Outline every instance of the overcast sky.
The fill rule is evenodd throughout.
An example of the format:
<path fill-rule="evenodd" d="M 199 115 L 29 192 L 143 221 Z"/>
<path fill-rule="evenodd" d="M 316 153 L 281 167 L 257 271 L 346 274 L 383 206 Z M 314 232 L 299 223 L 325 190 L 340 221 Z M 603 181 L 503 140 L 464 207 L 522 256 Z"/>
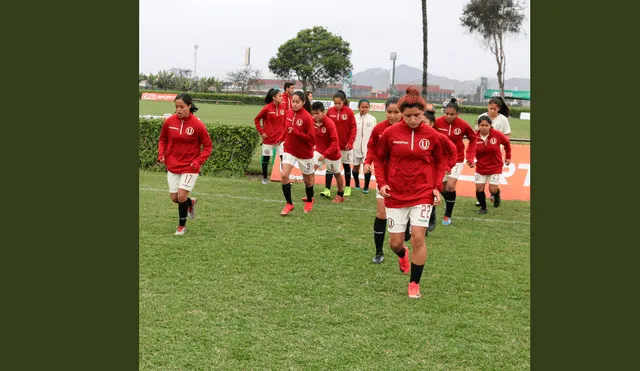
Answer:
<path fill-rule="evenodd" d="M 156 73 L 160 70 L 174 67 L 196 69 L 198 76 L 224 78 L 228 72 L 243 67 L 245 49 L 251 46 L 251 66 L 262 70 L 264 77 L 273 77 L 267 66 L 269 59 L 276 55 L 279 46 L 296 35 L 299 30 L 319 25 L 340 36 L 351 44 L 354 73 L 361 72 L 369 68 L 391 68 L 390 52 L 398 52 L 397 63 L 422 68 L 422 33 L 421 0 L 324 0 L 320 1 L 196 0 L 169 1 L 165 0 L 140 0 L 139 70 L 143 73 Z M 469 0 L 427 0 L 428 14 L 428 73 L 459 80 L 469 80 L 484 76 L 495 77 L 497 67 L 494 56 L 483 48 L 478 37 L 467 33 L 460 25 L 459 19 L 464 5 Z M 505 51 L 507 61 L 506 78 L 530 78 L 530 5 L 528 2 L 521 35 L 511 36 L 506 40 Z M 194 51 L 194 44 L 198 45 L 196 65 Z"/>

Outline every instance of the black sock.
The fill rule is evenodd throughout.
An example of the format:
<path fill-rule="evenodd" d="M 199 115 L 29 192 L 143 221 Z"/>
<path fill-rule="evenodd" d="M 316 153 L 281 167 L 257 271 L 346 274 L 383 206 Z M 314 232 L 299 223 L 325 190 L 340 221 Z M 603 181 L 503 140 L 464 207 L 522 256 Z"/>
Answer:
<path fill-rule="evenodd" d="M 351 177 L 351 168 L 349 164 L 343 164 L 345 176 L 345 187 L 350 187 Z"/>
<path fill-rule="evenodd" d="M 413 263 L 411 263 L 410 278 L 410 282 L 414 282 L 419 284 L 423 271 L 424 265 L 417 265 Z"/>
<path fill-rule="evenodd" d="M 396 252 L 394 251 L 399 258 L 404 258 L 406 254 L 406 249 L 403 247 L 400 252 Z"/>
<path fill-rule="evenodd" d="M 487 208 L 486 201 L 486 195 L 484 191 L 480 192 L 476 191 L 476 197 L 482 209 L 486 209 Z"/>
<path fill-rule="evenodd" d="M 341 197 L 345 196 L 344 195 L 344 191 L 339 191 L 338 193 L 337 191 L 337 195 Z"/>
<path fill-rule="evenodd" d="M 411 226 L 410 221 L 407 221 L 407 223 L 405 231 L 405 235 L 404 240 L 405 242 L 410 240 L 411 238 Z"/>
<path fill-rule="evenodd" d="M 450 218 L 455 204 L 456 196 L 456 192 L 455 190 L 451 192 L 447 192 L 445 198 L 446 202 L 446 206 L 445 215 L 446 216 Z"/>
<path fill-rule="evenodd" d="M 314 192 L 314 187 L 312 186 L 310 187 L 305 187 L 306 194 L 307 198 L 307 201 L 310 202 L 313 200 Z"/>
<path fill-rule="evenodd" d="M 365 173 L 364 178 L 364 189 L 368 190 L 370 181 L 371 179 L 372 174 L 369 172 L 370 173 Z"/>
<path fill-rule="evenodd" d="M 325 178 L 325 188 L 330 189 L 331 187 L 332 182 L 333 178 L 333 173 L 326 171 Z"/>
<path fill-rule="evenodd" d="M 189 198 L 188 197 L 186 201 L 185 201 L 187 205 L 187 209 L 188 208 L 192 206 L 192 200 Z"/>
<path fill-rule="evenodd" d="M 497 189 L 499 190 L 495 193 L 493 193 L 491 194 L 495 197 L 493 198 L 498 197 L 499 199 L 500 195 L 500 189 Z"/>
<path fill-rule="evenodd" d="M 285 198 L 287 203 L 292 204 L 293 204 L 291 196 L 291 184 L 289 183 L 287 184 L 283 184 L 282 187 L 283 194 Z"/>
<path fill-rule="evenodd" d="M 387 219 L 381 219 L 376 217 L 374 223 L 374 239 L 376 251 L 376 254 L 383 254 L 383 247 L 386 230 L 387 223 Z"/>
<path fill-rule="evenodd" d="M 179 226 L 185 226 L 186 224 L 187 217 L 188 211 L 189 206 L 187 205 L 187 201 L 178 204 L 179 218 Z"/>
<path fill-rule="evenodd" d="M 270 156 L 263 156 L 262 163 L 262 172 L 263 178 L 267 178 L 268 165 L 270 158 Z"/>
<path fill-rule="evenodd" d="M 359 176 L 359 172 L 358 172 L 356 166 L 352 171 L 352 172 L 354 183 L 355 188 L 360 188 Z"/>

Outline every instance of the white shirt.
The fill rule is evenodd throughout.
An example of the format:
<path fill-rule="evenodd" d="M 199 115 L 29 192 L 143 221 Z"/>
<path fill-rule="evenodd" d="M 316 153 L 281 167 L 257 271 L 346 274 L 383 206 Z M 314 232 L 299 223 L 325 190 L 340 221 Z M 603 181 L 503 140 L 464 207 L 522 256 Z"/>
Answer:
<path fill-rule="evenodd" d="M 364 116 L 362 116 L 358 113 L 355 113 L 355 118 L 357 130 L 356 136 L 353 147 L 354 153 L 354 157 L 358 158 L 362 158 L 366 157 L 367 151 L 367 145 L 371 135 L 373 129 L 376 125 L 377 121 L 375 117 L 368 113 Z"/>
<path fill-rule="evenodd" d="M 501 114 L 500 114 L 494 119 L 492 119 L 492 127 L 497 130 L 506 135 L 511 134 L 511 130 L 508 118 L 505 116 Z M 481 116 L 485 115 L 488 116 L 488 112 L 486 112 L 478 116 L 478 120 Z M 475 130 L 478 130 L 477 119 L 476 121 Z"/>

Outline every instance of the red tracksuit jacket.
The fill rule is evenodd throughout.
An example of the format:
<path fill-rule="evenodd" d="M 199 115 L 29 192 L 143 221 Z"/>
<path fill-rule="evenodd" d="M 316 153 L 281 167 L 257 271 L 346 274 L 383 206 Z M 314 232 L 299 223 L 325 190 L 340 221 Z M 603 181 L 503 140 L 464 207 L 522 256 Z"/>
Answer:
<path fill-rule="evenodd" d="M 292 96 L 285 92 L 283 94 L 283 99 L 282 103 L 286 106 L 284 108 L 286 113 L 289 109 L 292 109 Z"/>
<path fill-rule="evenodd" d="M 413 130 L 403 120 L 384 131 L 376 149 L 374 164 L 378 189 L 382 189 L 387 184 L 390 188 L 390 197 L 385 198 L 385 206 L 389 208 L 399 208 L 410 207 L 422 204 L 433 204 L 433 189 L 441 191 L 443 179 L 447 164 L 443 149 L 444 145 L 434 129 L 423 123 Z"/>
<path fill-rule="evenodd" d="M 212 151 L 212 142 L 205 126 L 197 117 L 191 114 L 185 120 L 179 119 L 176 113 L 164 121 L 158 144 L 158 160 L 164 159 L 165 166 L 170 172 L 178 174 L 189 173 L 199 173 L 201 166 L 208 158 Z"/>
<path fill-rule="evenodd" d="M 477 148 L 475 156 L 477 160 L 476 165 L 476 173 L 483 175 L 503 174 L 502 173 L 504 162 L 502 158 L 502 154 L 500 145 L 502 144 L 505 149 L 505 159 L 511 160 L 511 148 L 509 139 L 499 131 L 493 128 L 491 128 L 486 141 L 481 138 L 479 131 L 476 132 L 477 138 L 476 140 Z"/>
<path fill-rule="evenodd" d="M 314 120 L 310 113 L 301 107 L 297 112 L 291 109 L 286 112 L 285 121 L 285 127 L 283 133 L 277 142 L 284 142 L 284 152 L 301 159 L 312 159 L 315 143 L 315 135 Z"/>
<path fill-rule="evenodd" d="M 371 165 L 374 159 L 377 146 L 382 135 L 384 131 L 388 128 L 394 124 L 390 124 L 388 120 L 384 120 L 377 124 L 372 131 L 370 138 L 367 144 L 367 154 L 363 164 L 367 165 Z"/>
<path fill-rule="evenodd" d="M 320 123 L 314 122 L 315 132 L 315 142 L 316 148 L 314 149 L 327 159 L 335 161 L 341 159 L 341 153 L 339 149 L 339 145 L 338 136 L 335 124 L 331 119 L 326 116 L 323 119 Z"/>
<path fill-rule="evenodd" d="M 326 115 L 336 123 L 337 134 L 338 133 L 340 149 L 345 151 L 348 144 L 349 149 L 353 149 L 353 145 L 357 134 L 357 129 L 355 117 L 352 109 L 344 105 L 339 112 L 335 106 L 333 106 L 327 110 Z"/>
<path fill-rule="evenodd" d="M 443 150 L 445 155 L 447 159 L 447 171 L 450 171 L 456 164 L 457 149 L 455 145 L 447 136 L 440 132 L 437 132 L 443 144 Z"/>
<path fill-rule="evenodd" d="M 284 130 L 285 104 L 281 103 L 277 109 L 274 101 L 265 105 L 255 118 L 254 121 L 257 131 L 261 134 L 267 134 L 267 137 L 263 139 L 263 143 L 271 145 L 276 144 L 277 139 L 281 136 Z M 262 120 L 263 125 L 259 122 Z"/>
<path fill-rule="evenodd" d="M 476 150 L 476 141 L 475 132 L 467 122 L 459 117 L 458 116 L 451 125 L 447 123 L 445 116 L 441 116 L 436 119 L 434 129 L 448 136 L 448 137 L 456 146 L 457 151 L 456 160 L 457 163 L 463 162 L 465 158 L 470 162 L 473 162 Z M 466 135 L 468 139 L 468 144 L 465 157 L 465 146 L 463 140 L 463 135 Z"/>

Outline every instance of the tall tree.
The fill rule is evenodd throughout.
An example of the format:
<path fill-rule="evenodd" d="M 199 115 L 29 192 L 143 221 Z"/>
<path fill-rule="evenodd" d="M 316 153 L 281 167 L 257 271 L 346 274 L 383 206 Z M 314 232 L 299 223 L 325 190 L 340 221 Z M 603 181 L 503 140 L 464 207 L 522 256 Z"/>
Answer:
<path fill-rule="evenodd" d="M 147 80 L 148 84 L 150 85 L 150 89 L 154 89 L 155 87 L 158 76 L 151 73 L 151 74 L 148 75 Z"/>
<path fill-rule="evenodd" d="M 148 79 L 146 75 L 142 73 L 139 73 L 139 83 L 143 81 Z"/>
<path fill-rule="evenodd" d="M 161 89 L 163 90 L 167 90 L 172 84 L 172 80 L 174 79 L 174 75 L 172 72 L 164 70 L 160 70 L 157 75 L 156 86 Z"/>
<path fill-rule="evenodd" d="M 261 70 L 251 68 L 251 65 L 227 74 L 227 78 L 229 82 L 236 86 L 241 92 L 243 94 L 255 87 L 257 87 L 262 76 Z"/>
<path fill-rule="evenodd" d="M 340 37 L 333 34 L 323 27 L 317 26 L 309 29 L 304 29 L 298 32 L 295 38 L 289 40 L 280 46 L 276 56 L 270 59 L 268 66 L 270 71 L 281 78 L 291 78 L 293 72 L 302 83 L 304 88 L 313 91 L 317 88 L 323 87 L 329 83 L 335 83 L 348 76 L 353 67 L 350 61 L 351 50 L 350 44 Z"/>
<path fill-rule="evenodd" d="M 422 17 L 423 39 L 423 64 L 422 87 L 422 95 L 426 102 L 427 100 L 427 83 L 428 75 L 427 71 L 428 61 L 428 44 L 427 16 L 427 5 L 426 7 L 427 0 L 422 0 Z"/>
<path fill-rule="evenodd" d="M 507 34 L 520 34 L 522 23 L 524 19 L 524 0 L 471 0 L 463 7 L 463 13 L 460 19 L 461 25 L 466 28 L 469 32 L 478 34 L 482 37 L 485 44 L 495 57 L 498 66 L 497 75 L 501 96 L 504 97 L 504 79 L 506 67 L 506 59 L 504 51 L 504 40 Z"/>

